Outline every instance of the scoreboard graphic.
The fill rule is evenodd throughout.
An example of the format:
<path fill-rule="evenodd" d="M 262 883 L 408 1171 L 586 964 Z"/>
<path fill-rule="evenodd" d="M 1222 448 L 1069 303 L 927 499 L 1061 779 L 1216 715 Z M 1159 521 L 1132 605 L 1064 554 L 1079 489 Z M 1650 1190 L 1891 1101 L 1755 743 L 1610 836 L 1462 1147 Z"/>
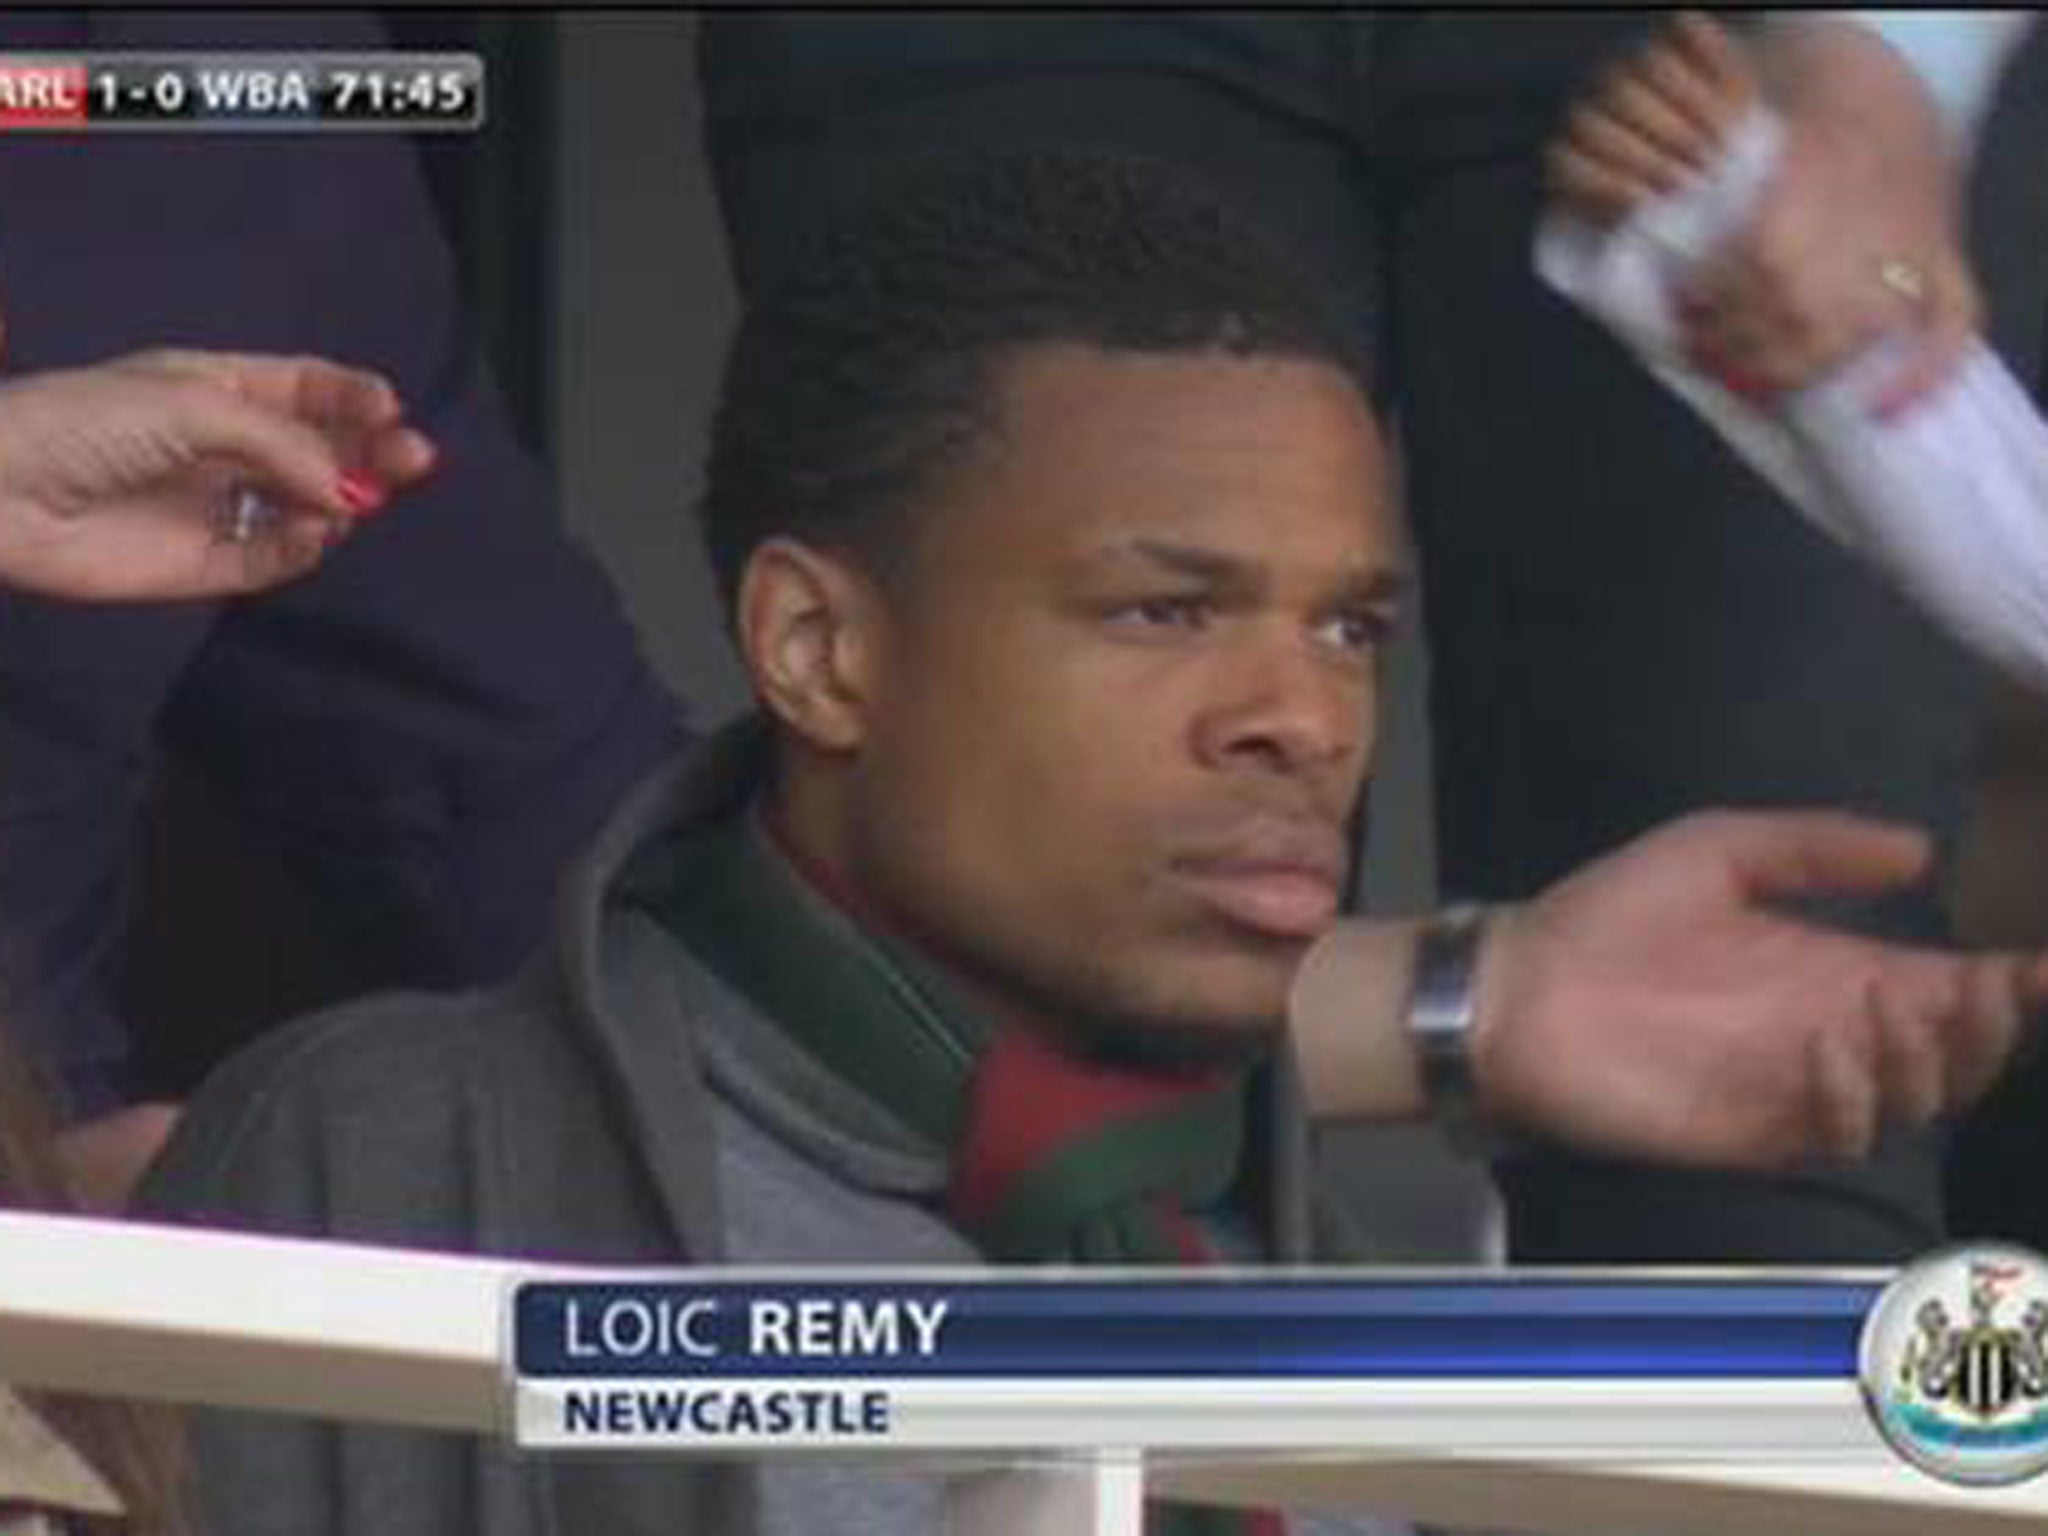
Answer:
<path fill-rule="evenodd" d="M 106 54 L 83 56 L 0 54 L 0 132 L 126 130 L 331 130 L 474 131 L 482 126 L 486 109 L 483 62 L 476 54 L 388 52 L 357 54 Z"/>

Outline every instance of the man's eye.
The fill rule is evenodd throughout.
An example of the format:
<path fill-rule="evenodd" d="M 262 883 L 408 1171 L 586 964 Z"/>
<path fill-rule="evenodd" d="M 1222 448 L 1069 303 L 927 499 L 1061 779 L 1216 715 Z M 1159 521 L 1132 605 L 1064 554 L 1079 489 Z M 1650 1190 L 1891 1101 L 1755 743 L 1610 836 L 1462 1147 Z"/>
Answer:
<path fill-rule="evenodd" d="M 1334 647 L 1342 650 L 1364 654 L 1373 652 L 1387 641 L 1393 629 L 1391 617 L 1377 611 L 1361 610 L 1332 615 L 1320 626 L 1323 638 Z"/>
<path fill-rule="evenodd" d="M 1144 598 L 1116 605 L 1110 611 L 1111 621 L 1125 626 L 1152 629 L 1199 629 L 1215 615 L 1213 605 L 1207 598 L 1194 595 L 1175 595 Z"/>

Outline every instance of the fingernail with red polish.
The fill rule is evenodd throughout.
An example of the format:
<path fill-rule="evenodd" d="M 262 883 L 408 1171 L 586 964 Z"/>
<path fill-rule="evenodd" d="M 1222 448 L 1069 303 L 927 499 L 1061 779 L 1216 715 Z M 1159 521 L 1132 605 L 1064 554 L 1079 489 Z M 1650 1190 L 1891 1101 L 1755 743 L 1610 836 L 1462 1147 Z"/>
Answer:
<path fill-rule="evenodd" d="M 1771 393 L 1770 386 L 1760 377 L 1736 366 L 1721 364 L 1718 369 L 1716 376 L 1724 388 L 1739 398 L 1752 401 L 1762 399 Z"/>
<path fill-rule="evenodd" d="M 353 472 L 345 472 L 338 481 L 338 492 L 343 503 L 358 516 L 369 516 L 381 510 L 386 503 L 386 494 L 380 486 L 366 477 Z"/>
<path fill-rule="evenodd" d="M 1723 369 L 1722 381 L 1729 391 L 1741 398 L 1752 400 L 1760 398 L 1767 392 L 1761 381 L 1739 370 Z"/>

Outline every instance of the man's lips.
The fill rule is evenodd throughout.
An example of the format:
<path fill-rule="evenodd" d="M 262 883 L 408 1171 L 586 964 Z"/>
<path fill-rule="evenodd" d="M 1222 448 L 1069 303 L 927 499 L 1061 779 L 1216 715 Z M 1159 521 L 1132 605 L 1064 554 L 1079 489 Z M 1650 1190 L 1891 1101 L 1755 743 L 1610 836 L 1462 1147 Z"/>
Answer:
<path fill-rule="evenodd" d="M 1259 855 L 1245 854 L 1178 859 L 1174 864 L 1179 877 L 1209 906 L 1230 921 L 1263 934 L 1281 938 L 1312 938 L 1324 931 L 1336 917 L 1341 891 L 1342 861 L 1323 855 Z"/>

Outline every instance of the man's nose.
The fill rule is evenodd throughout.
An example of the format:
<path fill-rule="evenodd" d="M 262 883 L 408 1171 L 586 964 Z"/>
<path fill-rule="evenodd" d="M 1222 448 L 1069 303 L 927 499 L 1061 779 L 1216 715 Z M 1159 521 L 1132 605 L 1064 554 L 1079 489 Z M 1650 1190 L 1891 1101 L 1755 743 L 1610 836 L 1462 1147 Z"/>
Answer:
<path fill-rule="evenodd" d="M 1221 767 L 1251 763 L 1291 772 L 1348 760 L 1364 748 L 1373 728 L 1375 686 L 1373 670 L 1355 659 L 1331 654 L 1311 635 L 1298 632 L 1251 637 L 1219 659 L 1208 701 L 1195 725 L 1197 753 L 1208 766 Z"/>

